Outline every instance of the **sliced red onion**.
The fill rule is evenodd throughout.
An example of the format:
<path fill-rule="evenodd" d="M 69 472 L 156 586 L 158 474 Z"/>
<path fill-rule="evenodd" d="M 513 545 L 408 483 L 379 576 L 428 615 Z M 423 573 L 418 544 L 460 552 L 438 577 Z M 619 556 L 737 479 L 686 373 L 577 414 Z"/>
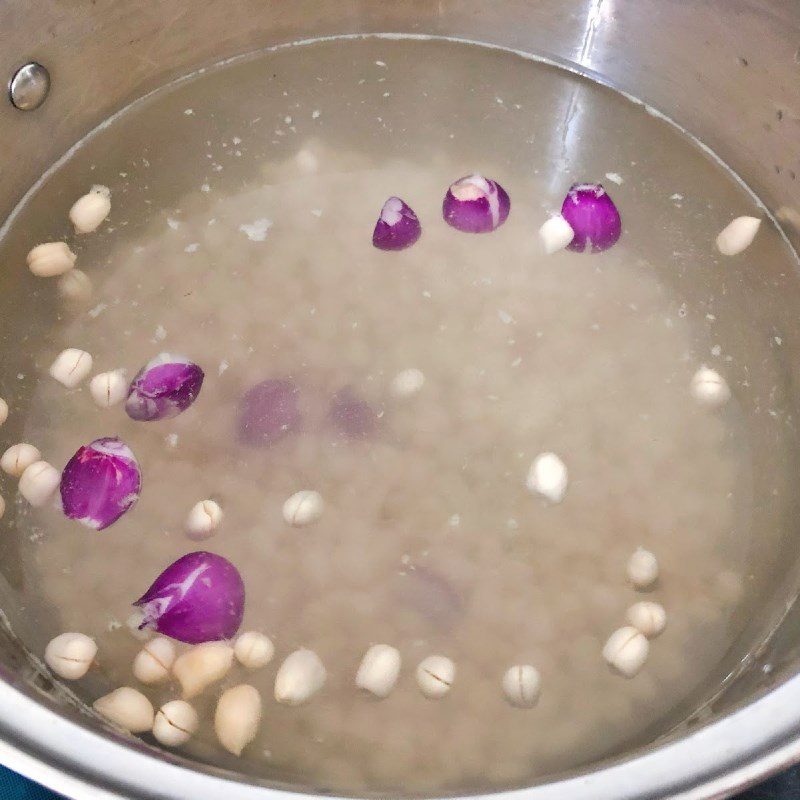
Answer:
<path fill-rule="evenodd" d="M 414 244 L 421 236 L 421 225 L 415 212 L 400 198 L 392 196 L 383 205 L 380 216 L 375 226 L 373 234 L 373 244 L 376 248 L 389 251 L 400 250 L 407 248 Z"/>
<path fill-rule="evenodd" d="M 132 605 L 142 609 L 144 616 L 140 628 L 151 628 L 162 634 L 186 643 L 194 644 L 233 638 L 241 624 L 244 610 L 245 592 L 243 581 L 236 567 L 225 558 L 209 552 L 198 551 L 186 554 L 167 567 L 156 579 L 144 595 Z"/>
<path fill-rule="evenodd" d="M 271 446 L 289 433 L 299 428 L 302 418 L 299 406 L 299 390 L 296 384 L 288 379 L 269 379 L 251 388 L 240 400 L 238 413 L 239 425 L 238 435 L 241 443 L 253 446 Z"/>
<path fill-rule="evenodd" d="M 446 222 L 460 231 L 472 233 L 491 232 L 504 223 L 510 213 L 510 198 L 504 189 L 494 181 L 475 174 L 460 179 L 450 186 L 443 202 L 443 215 Z"/>
<path fill-rule="evenodd" d="M 588 250 L 595 253 L 609 249 L 617 242 L 621 234 L 621 217 L 615 205 L 601 184 L 574 184 L 570 189 L 562 205 L 561 214 L 574 231 L 574 236 L 567 246 L 570 250 L 581 252 Z"/>
<path fill-rule="evenodd" d="M 167 353 L 161 353 L 145 365 L 132 381 L 125 406 L 128 416 L 137 421 L 151 421 L 168 419 L 176 416 L 191 406 L 197 397 L 203 384 L 204 374 L 202 368 L 185 358 Z"/>
<path fill-rule="evenodd" d="M 63 511 L 68 518 L 74 519 L 95 530 L 103 530 L 112 524 L 134 505 L 139 496 L 141 485 L 141 478 L 138 464 L 130 448 L 118 438 L 100 438 L 79 449 L 67 464 L 63 471 L 60 486 L 60 491 Z"/>
<path fill-rule="evenodd" d="M 345 387 L 333 396 L 330 403 L 329 416 L 333 424 L 342 436 L 353 439 L 366 438 L 374 432 L 378 425 L 378 415 L 369 403 L 357 396 L 350 387 Z"/>

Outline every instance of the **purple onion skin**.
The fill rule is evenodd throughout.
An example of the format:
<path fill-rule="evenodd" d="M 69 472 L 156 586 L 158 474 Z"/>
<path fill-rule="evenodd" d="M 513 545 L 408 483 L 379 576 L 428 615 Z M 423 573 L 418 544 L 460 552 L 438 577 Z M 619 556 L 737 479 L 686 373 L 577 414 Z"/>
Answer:
<path fill-rule="evenodd" d="M 67 517 L 78 521 L 90 528 L 98 531 L 109 527 L 133 506 L 138 498 L 141 488 L 141 477 L 138 464 L 131 450 L 119 439 L 110 437 L 98 439 L 79 449 L 67 464 L 63 471 L 60 486 L 62 508 Z"/>
<path fill-rule="evenodd" d="M 443 202 L 443 217 L 448 224 L 462 232 L 475 233 L 484 233 L 493 231 L 505 222 L 510 212 L 510 198 L 504 189 L 494 181 L 475 174 L 459 179 L 450 186 Z"/>
<path fill-rule="evenodd" d="M 418 241 L 422 232 L 421 226 L 418 218 L 414 211 L 401 199 L 393 196 L 386 201 L 382 208 L 380 216 L 375 226 L 372 241 L 376 248 L 387 251 L 396 251 L 408 248 Z"/>
<path fill-rule="evenodd" d="M 332 397 L 329 410 L 329 417 L 334 426 L 341 435 L 350 439 L 362 439 L 367 438 L 373 434 L 378 427 L 379 417 L 369 403 L 357 396 L 350 387 L 345 387 Z"/>
<path fill-rule="evenodd" d="M 299 406 L 300 393 L 296 384 L 288 379 L 269 379 L 251 388 L 240 400 L 238 412 L 238 437 L 240 442 L 248 446 L 261 447 L 271 446 L 288 434 L 298 429 L 302 421 L 302 416 Z"/>
<path fill-rule="evenodd" d="M 165 353 L 161 353 L 142 368 L 132 381 L 126 402 L 125 409 L 129 417 L 137 421 L 154 421 L 172 418 L 186 410 L 196 399 L 201 389 L 204 378 L 203 370 L 197 365 L 182 357 Z"/>
<path fill-rule="evenodd" d="M 573 229 L 575 235 L 567 248 L 579 252 L 590 251 L 594 253 L 605 251 L 614 245 L 620 238 L 622 227 L 620 215 L 615 205 L 601 184 L 574 184 L 570 189 L 562 205 L 561 214 Z"/>
<path fill-rule="evenodd" d="M 144 595 L 132 605 L 142 609 L 144 618 L 140 628 L 149 628 L 179 641 L 191 644 L 230 639 L 235 636 L 241 625 L 244 610 L 245 592 L 243 581 L 236 567 L 225 558 L 209 552 L 199 551 L 186 554 L 167 567 L 156 579 Z"/>

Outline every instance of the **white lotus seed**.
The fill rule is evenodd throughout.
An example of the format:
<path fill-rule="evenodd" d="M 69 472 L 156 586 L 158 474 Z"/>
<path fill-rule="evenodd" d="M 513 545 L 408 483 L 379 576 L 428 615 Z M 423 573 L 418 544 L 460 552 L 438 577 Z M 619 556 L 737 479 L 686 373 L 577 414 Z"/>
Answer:
<path fill-rule="evenodd" d="M 655 602 L 643 601 L 636 603 L 629 608 L 626 615 L 627 621 L 649 639 L 659 636 L 665 629 L 667 620 L 664 607 Z"/>
<path fill-rule="evenodd" d="M 515 665 L 508 669 L 504 675 L 502 682 L 503 690 L 509 702 L 514 706 L 521 708 L 532 708 L 538 700 L 540 694 L 541 682 L 540 674 L 536 668 L 530 665 Z"/>
<path fill-rule="evenodd" d="M 271 640 L 264 634 L 254 631 L 248 631 L 240 635 L 236 640 L 234 646 L 234 652 L 237 659 L 242 665 L 249 669 L 257 669 L 267 665 L 273 658 L 275 649 Z"/>
<path fill-rule="evenodd" d="M 141 682 L 147 684 L 154 684 L 168 680 L 176 655 L 175 645 L 167 637 L 156 637 L 145 644 L 143 648 L 134 659 L 133 668 L 133 674 Z"/>
<path fill-rule="evenodd" d="M 260 694 L 253 686 L 243 684 L 226 690 L 221 696 L 218 702 L 215 715 L 215 731 L 221 746 L 238 757 L 244 748 L 254 739 L 257 733 L 262 713 L 262 706 Z"/>
<path fill-rule="evenodd" d="M 37 461 L 27 467 L 20 477 L 18 489 L 20 493 L 32 507 L 43 507 L 53 496 L 60 483 L 61 475 L 57 469 L 45 461 Z"/>
<path fill-rule="evenodd" d="M 153 637 L 154 633 L 152 629 L 147 627 L 140 627 L 145 619 L 145 613 L 140 609 L 135 609 L 128 617 L 125 624 L 128 630 L 133 637 L 140 641 L 146 641 Z"/>
<path fill-rule="evenodd" d="M 749 216 L 741 216 L 731 221 L 718 235 L 716 241 L 717 248 L 723 255 L 730 256 L 738 254 L 751 245 L 761 224 L 761 219 Z"/>
<path fill-rule="evenodd" d="M 526 485 L 530 492 L 540 495 L 553 504 L 558 504 L 563 500 L 568 484 L 568 471 L 562 460 L 555 453 L 546 452 L 537 456 L 530 468 L 527 478 Z"/>
<path fill-rule="evenodd" d="M 405 398 L 410 397 L 416 394 L 422 389 L 425 382 L 425 376 L 421 370 L 414 368 L 403 370 L 395 375 L 391 383 L 391 391 L 394 396 L 400 398 Z"/>
<path fill-rule="evenodd" d="M 64 242 L 51 242 L 38 245 L 27 254 L 27 264 L 31 272 L 38 277 L 50 277 L 63 274 L 72 269 L 77 257 Z"/>
<path fill-rule="evenodd" d="M 49 369 L 49 375 L 69 389 L 75 388 L 90 374 L 93 362 L 92 357 L 89 353 L 79 349 L 69 348 L 60 353 Z"/>
<path fill-rule="evenodd" d="M 109 214 L 111 209 L 110 191 L 106 186 L 94 185 L 89 192 L 81 197 L 74 203 L 69 212 L 69 217 L 77 234 L 82 234 L 90 233 L 96 230 Z"/>
<path fill-rule="evenodd" d="M 173 700 L 164 704 L 155 715 L 152 732 L 157 741 L 166 746 L 173 747 L 178 747 L 186 743 L 199 728 L 199 717 L 194 708 L 188 703 L 182 700 Z"/>
<path fill-rule="evenodd" d="M 77 301 L 83 301 L 88 299 L 92 293 L 92 282 L 88 275 L 79 269 L 72 269 L 61 277 L 58 282 L 58 290 L 60 295 L 68 300 Z"/>
<path fill-rule="evenodd" d="M 322 497 L 318 492 L 311 490 L 303 490 L 294 494 L 286 500 L 283 506 L 283 516 L 285 521 L 292 526 L 301 527 L 312 524 L 320 519 L 324 510 L 324 502 Z"/>
<path fill-rule="evenodd" d="M 701 405 L 714 409 L 724 406 L 731 397 L 731 391 L 725 379 L 716 371 L 707 367 L 701 367 L 692 378 L 690 386 L 691 395 Z"/>
<path fill-rule="evenodd" d="M 195 504 L 190 511 L 187 517 L 185 525 L 187 533 L 193 538 L 198 539 L 202 539 L 210 537 L 222 522 L 223 512 L 218 503 L 213 500 L 204 500 Z"/>
<path fill-rule="evenodd" d="M 9 415 L 9 407 L 6 401 L 2 398 L 0 398 L 0 425 L 4 424 L 7 419 Z"/>
<path fill-rule="evenodd" d="M 401 667 L 401 657 L 399 651 L 390 645 L 382 644 L 370 646 L 362 660 L 356 675 L 355 682 L 357 687 L 367 691 L 380 698 L 386 698 L 396 685 Z"/>
<path fill-rule="evenodd" d="M 632 678 L 638 673 L 646 661 L 649 651 L 649 644 L 647 638 L 634 627 L 626 626 L 615 631 L 610 637 L 603 648 L 602 655 L 608 664 L 625 677 Z"/>
<path fill-rule="evenodd" d="M 5 513 L 6 504 L 4 499 L 0 494 L 0 518 L 1 520 Z"/>
<path fill-rule="evenodd" d="M 627 574 L 630 581 L 636 589 L 644 589 L 650 587 L 657 579 L 659 575 L 659 565 L 656 556 L 651 552 L 639 547 L 630 557 L 627 564 Z"/>
<path fill-rule="evenodd" d="M 550 255 L 567 247 L 574 237 L 574 230 L 563 216 L 557 215 L 548 219 L 539 229 L 539 235 L 546 253 Z"/>
<path fill-rule="evenodd" d="M 132 733 L 141 733 L 152 730 L 154 720 L 154 709 L 147 697 L 137 690 L 130 687 L 122 687 L 94 701 L 93 707 L 101 716 Z"/>
<path fill-rule="evenodd" d="M 41 453 L 37 448 L 27 443 L 20 443 L 11 446 L 5 451 L 0 459 L 0 467 L 5 472 L 13 477 L 19 478 L 28 467 L 41 459 Z"/>
<path fill-rule="evenodd" d="M 89 385 L 91 396 L 99 407 L 107 408 L 116 405 L 126 399 L 130 383 L 126 380 L 124 369 L 118 369 L 108 372 L 100 373 L 92 378 Z"/>
<path fill-rule="evenodd" d="M 417 667 L 416 677 L 419 688 L 427 698 L 438 699 L 450 692 L 455 676 L 455 665 L 453 661 L 443 656 L 436 655 L 425 658 Z"/>
<path fill-rule="evenodd" d="M 234 652 L 230 646 L 221 642 L 208 642 L 197 645 L 177 658 L 173 665 L 173 673 L 181 685 L 184 699 L 189 699 L 200 694 L 209 685 L 224 678 L 230 669 L 233 662 Z"/>
<path fill-rule="evenodd" d="M 278 671 L 275 682 L 274 694 L 277 701 L 289 705 L 298 705 L 307 701 L 322 688 L 327 678 L 327 674 L 324 666 L 316 653 L 307 649 L 299 649 L 290 654 L 284 661 Z"/>
<path fill-rule="evenodd" d="M 69 680 L 76 680 L 82 678 L 88 671 L 92 664 L 97 653 L 97 646 L 94 640 L 82 633 L 68 632 L 60 635 L 51 640 L 45 649 L 44 658 L 45 662 L 52 671 L 62 678 Z"/>

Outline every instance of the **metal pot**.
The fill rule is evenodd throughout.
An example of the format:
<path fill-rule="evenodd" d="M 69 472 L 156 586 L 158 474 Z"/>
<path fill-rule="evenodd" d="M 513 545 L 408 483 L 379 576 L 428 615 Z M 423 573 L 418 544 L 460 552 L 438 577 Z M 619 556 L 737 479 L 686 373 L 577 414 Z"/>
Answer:
<path fill-rule="evenodd" d="M 131 101 L 175 77 L 239 53 L 312 36 L 373 32 L 425 33 L 474 40 L 541 55 L 647 101 L 711 148 L 745 180 L 782 224 L 793 246 L 800 246 L 800 200 L 797 146 L 800 122 L 800 5 L 779 0 L 729 0 L 722 2 L 643 0 L 498 0 L 488 4 L 477 0 L 338 0 L 139 0 L 136 4 L 119 0 L 7 0 L 0 8 L 0 74 L 10 77 L 28 61 L 46 65 L 53 84 L 42 107 L 24 113 L 8 103 L 0 104 L 0 139 L 4 143 L 0 217 L 5 217 L 39 175 L 88 130 Z M 763 625 L 777 622 L 766 646 L 758 653 L 743 652 L 741 668 L 724 680 L 703 708 L 662 740 L 581 773 L 513 793 L 526 800 L 618 800 L 672 797 L 713 798 L 726 796 L 800 759 L 800 610 L 795 607 L 798 570 L 791 568 L 764 601 Z M 247 799 L 292 791 L 292 787 L 265 786 L 257 780 L 196 764 L 116 735 L 81 713 L 78 705 L 46 679 L 8 630 L 0 631 L 0 760 L 45 785 L 72 797 Z M 24 311 L 16 301 L 13 275 L 2 275 L 3 348 L 12 348 L 13 318 Z M 14 604 L 13 563 L 5 562 L 0 582 L 4 610 Z M 20 103 L 24 74 L 13 89 Z M 43 89 L 34 73 L 32 91 Z"/>

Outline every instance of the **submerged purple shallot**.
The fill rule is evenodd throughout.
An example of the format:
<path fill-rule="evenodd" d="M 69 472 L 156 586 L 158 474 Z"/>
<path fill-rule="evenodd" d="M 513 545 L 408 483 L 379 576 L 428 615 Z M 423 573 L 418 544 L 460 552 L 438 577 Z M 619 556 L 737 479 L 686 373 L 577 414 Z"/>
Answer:
<path fill-rule="evenodd" d="M 607 250 L 619 240 L 621 233 L 621 217 L 615 205 L 601 184 L 584 183 L 572 185 L 562 205 L 561 215 L 573 230 L 574 236 L 566 247 L 571 250 L 581 252 L 589 251 L 595 253 Z"/>
<path fill-rule="evenodd" d="M 183 357 L 166 353 L 161 353 L 145 365 L 134 378 L 130 386 L 125 406 L 128 416 L 137 421 L 152 421 L 168 419 L 176 416 L 193 404 L 201 389 L 204 378 L 203 370 L 197 365 Z"/>
<path fill-rule="evenodd" d="M 412 209 L 400 198 L 392 196 L 383 205 L 380 216 L 375 226 L 372 240 L 375 247 L 382 250 L 393 251 L 405 249 L 411 246 L 420 238 L 422 230 L 418 217 Z"/>
<path fill-rule="evenodd" d="M 510 199 L 504 188 L 494 181 L 477 174 L 473 174 L 462 178 L 453 183 L 449 188 L 443 202 L 443 217 L 448 224 L 463 232 L 480 233 L 493 231 L 505 222 L 510 212 Z"/>
<path fill-rule="evenodd" d="M 133 506 L 139 496 L 141 485 L 141 475 L 135 456 L 128 446 L 117 438 L 108 437 L 95 440 L 77 451 L 63 470 L 60 486 L 62 508 L 67 518 L 74 519 L 95 530 L 103 530 L 112 524 Z"/>
<path fill-rule="evenodd" d="M 239 402 L 238 413 L 238 439 L 243 444 L 256 447 L 269 447 L 290 433 L 300 428 L 302 418 L 299 403 L 300 395 L 298 386 L 291 379 L 268 379 L 254 386 L 243 395 Z"/>
<path fill-rule="evenodd" d="M 143 612 L 143 620 L 139 628 L 150 628 L 164 635 L 189 644 L 230 639 L 239 631 L 244 611 L 245 591 L 241 575 L 233 564 L 221 556 L 205 551 L 187 553 L 164 569 L 143 596 L 133 604 Z"/>

